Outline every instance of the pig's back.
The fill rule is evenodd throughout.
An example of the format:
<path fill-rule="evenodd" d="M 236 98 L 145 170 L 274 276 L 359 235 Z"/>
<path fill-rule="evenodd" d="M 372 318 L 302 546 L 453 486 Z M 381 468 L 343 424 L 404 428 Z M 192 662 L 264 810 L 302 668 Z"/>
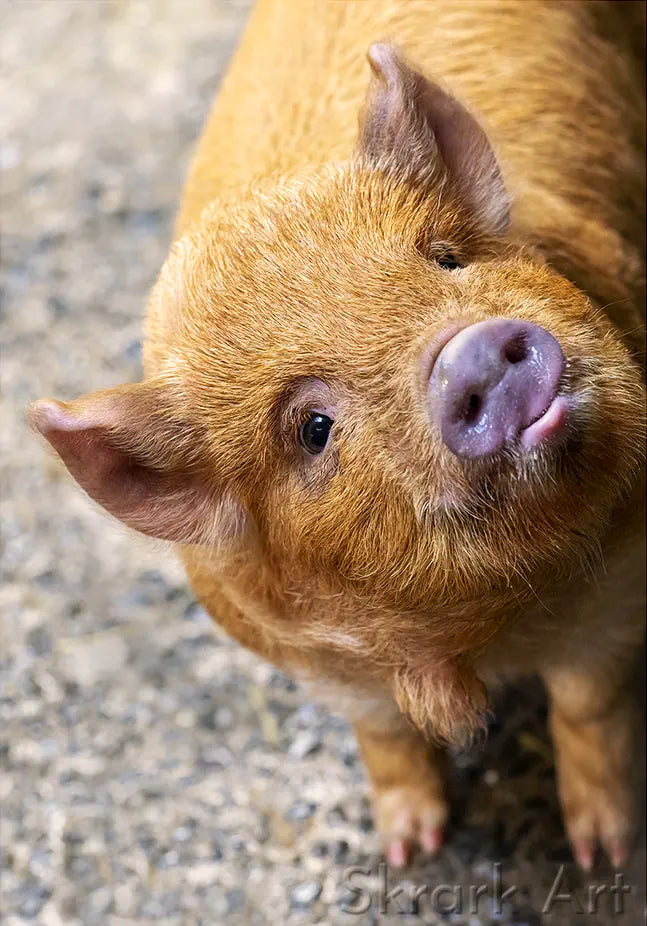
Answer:
<path fill-rule="evenodd" d="M 185 188 L 178 231 L 189 225 L 212 198 L 234 195 L 252 182 L 279 174 L 295 174 L 310 166 L 350 156 L 356 141 L 358 112 L 364 99 L 370 73 L 365 54 L 372 41 L 388 39 L 395 41 L 427 75 L 443 83 L 479 115 L 499 155 L 519 215 L 533 222 L 534 214 L 574 206 L 640 246 L 644 219 L 644 88 L 642 40 L 646 6 L 640 2 L 546 2 L 542 0 L 407 0 L 259 0 L 202 136 Z"/>

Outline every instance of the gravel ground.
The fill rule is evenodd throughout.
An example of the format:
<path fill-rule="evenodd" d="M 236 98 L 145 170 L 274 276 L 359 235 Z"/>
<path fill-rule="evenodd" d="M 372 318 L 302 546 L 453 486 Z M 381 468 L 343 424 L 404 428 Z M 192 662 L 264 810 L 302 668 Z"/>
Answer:
<path fill-rule="evenodd" d="M 436 860 L 388 877 L 388 888 L 403 887 L 398 896 L 383 897 L 384 873 L 370 816 L 366 781 L 349 727 L 305 699 L 289 680 L 222 637 L 192 600 L 180 569 L 164 550 L 120 528 L 87 501 L 26 429 L 21 414 L 29 400 L 46 394 L 66 398 L 140 376 L 140 325 L 145 296 L 163 260 L 188 155 L 246 16 L 247 3 L 184 0 L 18 0 L 3 3 L 1 130 L 4 407 L 2 412 L 4 565 L 0 654 L 0 759 L 2 906 L 5 925 L 84 926 L 259 924 L 535 924 L 561 865 L 577 900 L 557 902 L 546 923 L 639 923 L 643 848 L 626 871 L 625 914 L 615 915 L 608 895 L 600 896 L 598 916 L 577 915 L 577 901 L 586 909 L 588 883 L 612 885 L 612 874 L 603 867 L 587 879 L 577 877 L 561 830 L 542 694 L 532 683 L 504 696 L 487 746 L 457 758 L 453 782 L 455 817 L 447 846 Z M 487 885 L 477 916 L 471 912 L 467 885 Z M 464 886 L 463 912 L 457 912 L 457 891 L 430 894 L 442 884 Z M 494 878 L 517 891 L 497 907 Z M 410 901 L 412 886 L 429 887 L 416 912 Z M 352 881 L 368 893 L 349 890 L 348 866 L 366 869 Z"/>

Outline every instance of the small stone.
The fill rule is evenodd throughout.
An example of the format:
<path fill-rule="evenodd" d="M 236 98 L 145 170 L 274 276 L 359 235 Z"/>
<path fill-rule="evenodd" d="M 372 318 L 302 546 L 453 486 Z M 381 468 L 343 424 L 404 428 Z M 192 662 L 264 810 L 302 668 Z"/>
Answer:
<path fill-rule="evenodd" d="M 202 862 L 189 867 L 187 874 L 187 881 L 194 886 L 208 886 L 218 884 L 222 874 L 221 866 L 217 863 L 211 862 Z"/>
<path fill-rule="evenodd" d="M 372 815 L 370 814 L 364 814 L 359 818 L 358 822 L 358 826 L 361 832 L 366 833 L 372 832 L 374 828 L 374 823 Z"/>
<path fill-rule="evenodd" d="M 322 889 L 321 885 L 315 881 L 309 881 L 296 885 L 292 890 L 290 896 L 290 900 L 293 907 L 308 907 L 320 896 Z"/>
<path fill-rule="evenodd" d="M 61 641 L 60 647 L 62 651 L 62 665 L 65 675 L 72 683 L 82 686 L 90 686 L 118 672 L 126 664 L 129 653 L 127 643 L 118 632 L 105 632 L 86 637 L 68 639 Z"/>
<path fill-rule="evenodd" d="M 89 897 L 89 902 L 93 913 L 101 915 L 107 913 L 112 904 L 112 889 L 109 887 L 103 887 L 92 891 Z"/>
<path fill-rule="evenodd" d="M 39 882 L 29 882 L 25 887 L 24 891 L 25 897 L 20 906 L 18 911 L 20 915 L 27 919 L 33 919 L 38 915 L 45 903 L 51 897 L 51 891 Z"/>
<path fill-rule="evenodd" d="M 322 744 L 319 736 L 309 731 L 300 731 L 292 742 L 289 748 L 289 753 L 293 758 L 301 759 L 313 754 L 320 750 Z"/>
<path fill-rule="evenodd" d="M 124 350 L 125 355 L 129 360 L 138 361 L 141 359 L 142 349 L 142 344 L 141 339 L 135 338 L 128 342 Z"/>
<path fill-rule="evenodd" d="M 58 909 L 56 903 L 50 900 L 40 911 L 39 922 L 44 926 L 65 926 L 64 922 Z M 66 926 L 70 926 L 69 922 Z"/>
<path fill-rule="evenodd" d="M 117 885 L 114 889 L 114 895 L 115 913 L 121 916 L 130 916 L 135 913 L 136 905 L 136 893 L 133 882 Z"/>
<path fill-rule="evenodd" d="M 234 716 L 232 711 L 228 707 L 223 707 L 216 709 L 210 707 L 199 714 L 198 722 L 203 728 L 213 730 L 226 730 L 231 729 L 234 725 Z"/>
<path fill-rule="evenodd" d="M 178 712 L 175 717 L 175 721 L 180 728 L 189 729 L 195 727 L 197 718 L 195 712 L 189 709 L 183 709 Z"/>
<path fill-rule="evenodd" d="M 282 689 L 289 692 L 294 692 L 297 688 L 296 683 L 278 670 L 274 669 L 271 672 L 268 682 L 268 687 Z"/>
<path fill-rule="evenodd" d="M 190 602 L 183 611 L 183 619 L 187 621 L 193 621 L 206 624 L 211 624 L 211 620 L 202 606 L 195 602 Z"/>
<path fill-rule="evenodd" d="M 227 912 L 231 913 L 240 910 L 244 906 L 245 894 L 240 888 L 235 888 L 227 892 L 226 898 L 227 900 Z"/>
<path fill-rule="evenodd" d="M 327 843 L 323 842 L 317 842 L 312 845 L 311 854 L 316 858 L 326 858 L 329 854 L 329 847 Z"/>
<path fill-rule="evenodd" d="M 177 866 L 179 862 L 179 857 L 178 853 L 174 850 L 170 850 L 162 855 L 159 862 L 159 868 L 168 868 Z"/>
<path fill-rule="evenodd" d="M 344 823 L 348 821 L 347 814 L 341 805 L 337 804 L 330 809 L 326 819 L 329 824 L 334 826 L 340 823 Z"/>
<path fill-rule="evenodd" d="M 285 817 L 288 820 L 296 822 L 300 822 L 305 820 L 312 816 L 316 809 L 316 804 L 301 800 L 293 803 L 286 812 Z"/>
<path fill-rule="evenodd" d="M 57 576 L 54 570 L 49 569 L 34 577 L 34 582 L 43 588 L 49 589 L 55 587 L 57 580 Z"/>
<path fill-rule="evenodd" d="M 493 769 L 487 769 L 484 774 L 483 778 L 485 783 L 490 787 L 494 786 L 498 783 L 499 779 L 499 774 L 497 770 Z"/>
<path fill-rule="evenodd" d="M 82 777 L 91 777 L 99 775 L 105 770 L 106 762 L 104 758 L 100 756 L 81 754 L 67 757 L 61 761 L 61 772 L 72 772 Z"/>
<path fill-rule="evenodd" d="M 37 656 L 42 656 L 50 653 L 52 648 L 52 642 L 50 634 L 46 628 L 42 625 L 34 628 L 30 631 L 27 637 L 27 644 Z"/>
<path fill-rule="evenodd" d="M 216 768 L 228 768 L 233 762 L 233 756 L 230 750 L 225 746 L 216 746 L 216 747 L 205 749 L 200 755 L 200 760 L 203 765 L 212 766 Z"/>
<path fill-rule="evenodd" d="M 332 855 L 335 862 L 340 862 L 346 859 L 350 848 L 348 842 L 345 840 L 336 840 L 333 844 L 332 851 Z"/>
<path fill-rule="evenodd" d="M 310 730 L 316 725 L 321 722 L 321 710 L 315 703 L 306 702 L 298 707 L 295 713 L 295 719 L 300 727 Z"/>

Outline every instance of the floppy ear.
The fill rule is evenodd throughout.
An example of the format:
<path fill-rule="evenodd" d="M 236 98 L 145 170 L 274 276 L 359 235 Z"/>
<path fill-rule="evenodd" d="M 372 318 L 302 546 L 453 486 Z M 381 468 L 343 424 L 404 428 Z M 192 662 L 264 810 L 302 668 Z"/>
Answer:
<path fill-rule="evenodd" d="M 98 392 L 69 403 L 43 399 L 30 406 L 28 413 L 30 424 L 50 442 L 71 474 L 88 494 L 111 514 L 138 531 L 157 538 L 187 543 L 217 543 L 238 533 L 244 518 L 239 505 L 226 491 L 214 484 L 213 475 L 199 465 L 200 434 L 178 415 L 163 385 L 149 381 Z"/>
<path fill-rule="evenodd" d="M 361 123 L 360 150 L 366 159 L 376 167 L 394 171 L 405 180 L 421 184 L 429 184 L 441 180 L 444 171 L 459 194 L 463 203 L 477 218 L 485 231 L 494 234 L 503 232 L 508 225 L 509 201 L 495 156 L 487 137 L 475 118 L 452 96 L 406 64 L 395 47 L 389 44 L 377 43 L 369 47 L 368 58 L 374 74 Z"/>

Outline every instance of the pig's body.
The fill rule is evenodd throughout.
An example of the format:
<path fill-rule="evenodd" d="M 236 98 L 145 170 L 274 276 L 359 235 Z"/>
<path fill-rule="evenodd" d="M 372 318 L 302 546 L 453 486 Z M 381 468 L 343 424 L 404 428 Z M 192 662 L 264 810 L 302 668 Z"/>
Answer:
<path fill-rule="evenodd" d="M 366 88 L 365 50 L 377 37 L 395 41 L 429 74 L 466 102 L 482 120 L 492 140 L 514 202 L 511 221 L 520 238 L 539 244 L 548 259 L 592 297 L 640 349 L 643 336 L 644 264 L 643 58 L 637 36 L 644 18 L 643 4 L 479 0 L 458 2 L 301 2 L 261 0 L 254 12 L 201 139 L 185 189 L 177 227 L 181 233 L 214 198 L 246 198 L 250 188 L 350 157 L 356 144 L 357 118 Z M 595 664 L 594 678 L 616 675 L 618 663 L 640 648 L 644 621 L 644 511 L 640 486 L 625 510 L 616 512 L 615 528 L 607 535 L 601 556 L 606 568 L 593 579 L 578 574 L 574 580 L 554 576 L 518 609 L 506 601 L 505 610 L 516 612 L 477 660 L 477 675 L 489 685 L 523 674 L 540 673 L 550 685 L 568 687 L 569 708 L 575 717 L 597 714 L 598 692 L 588 681 L 589 664 Z M 328 639 L 315 651 L 260 635 L 257 630 L 289 615 L 290 605 L 283 599 L 273 606 L 264 593 L 275 586 L 266 562 L 249 557 L 226 575 L 210 555 L 193 548 L 183 555 L 195 591 L 216 621 L 241 642 L 306 680 L 312 677 L 316 694 L 360 724 L 390 715 L 391 696 L 387 684 L 382 691 L 374 664 L 331 652 Z M 375 779 L 393 743 L 389 738 L 372 763 L 370 746 L 364 748 Z M 413 757 L 394 774 L 408 781 L 416 764 Z M 331 617 L 328 602 L 312 621 Z M 399 720 L 393 719 L 393 734 L 398 737 Z M 585 651 L 585 664 L 572 673 Z"/>
<path fill-rule="evenodd" d="M 185 189 L 177 230 L 181 233 L 213 199 L 246 196 L 250 187 L 350 156 L 356 144 L 357 118 L 366 88 L 365 49 L 377 38 L 387 38 L 402 46 L 417 64 L 466 102 L 484 122 L 499 157 L 514 202 L 513 221 L 521 236 L 545 246 L 546 255 L 606 309 L 619 327 L 641 338 L 644 274 L 644 150 L 641 145 L 643 61 L 637 36 L 645 12 L 642 3 L 592 3 L 483 0 L 458 2 L 301 2 L 260 0 L 205 128 Z M 640 647 L 644 617 L 644 516 L 640 496 L 617 521 L 617 536 L 607 538 L 605 577 L 593 583 L 553 581 L 501 632 L 479 660 L 477 673 L 488 683 L 523 673 L 540 673 L 561 682 L 562 672 L 569 675 L 574 653 L 589 649 L 589 640 L 615 636 L 614 645 L 598 647 L 590 656 L 605 674 L 627 648 Z M 184 557 L 194 589 L 213 617 L 244 644 L 294 672 L 307 662 L 302 678 L 314 677 L 315 692 L 358 722 L 368 714 L 389 714 L 390 695 L 385 684 L 383 703 L 372 666 L 359 659 L 331 655 L 326 641 L 319 651 L 304 652 L 259 636 L 257 628 L 273 620 L 257 613 L 272 607 L 258 590 L 258 578 L 268 566 L 251 558 L 226 578 L 209 555 L 191 550 Z M 596 692 L 583 682 L 571 695 L 574 713 L 594 711 Z M 343 686 L 323 682 L 327 678 L 345 681 Z"/>
<path fill-rule="evenodd" d="M 633 355 L 642 354 L 644 278 L 644 4 L 466 0 L 456 3 L 317 0 L 262 0 L 256 8 L 202 137 L 183 197 L 176 245 L 151 300 L 145 354 L 147 383 L 73 409 L 49 405 L 33 416 L 84 487 L 112 512 L 139 530 L 178 541 L 195 592 L 216 621 L 243 644 L 305 680 L 353 721 L 374 787 L 376 817 L 394 863 L 405 861 L 408 842 L 435 850 L 448 812 L 433 749 L 397 709 L 448 739 L 474 724 L 485 703 L 483 686 L 522 673 L 540 673 L 548 685 L 566 821 L 578 860 L 589 867 L 598 839 L 616 863 L 625 857 L 633 820 L 631 777 L 637 717 L 629 680 L 644 631 L 643 390 Z M 499 315 L 548 328 L 563 345 L 572 389 L 568 453 L 504 457 L 500 472 L 457 463 L 429 429 L 412 362 L 444 319 L 468 316 L 470 323 Z M 489 136 L 512 202 L 509 228 L 498 220 L 508 210 L 496 166 L 473 120 L 462 123 L 473 156 L 460 160 L 445 100 L 383 45 L 372 54 L 377 82 L 365 113 L 357 165 L 357 119 L 367 84 L 366 48 L 383 38 L 402 47 L 408 58 L 475 113 Z M 394 163 L 424 138 L 406 118 L 427 106 L 440 121 L 430 153 L 470 175 L 471 161 L 485 164 L 454 205 L 421 165 L 416 176 Z M 273 441 L 297 394 L 340 426 L 340 448 L 294 460 L 294 448 Z M 440 270 L 428 256 L 440 239 L 468 255 Z M 422 211 L 435 205 L 433 236 L 414 236 Z M 134 479 L 135 492 L 115 491 L 115 468 Z M 423 174 L 431 186 L 431 204 L 413 196 Z M 103 427 L 110 445 L 87 451 Z M 464 228 L 468 200 L 479 221 Z M 404 116 L 398 94 L 411 97 Z"/>

